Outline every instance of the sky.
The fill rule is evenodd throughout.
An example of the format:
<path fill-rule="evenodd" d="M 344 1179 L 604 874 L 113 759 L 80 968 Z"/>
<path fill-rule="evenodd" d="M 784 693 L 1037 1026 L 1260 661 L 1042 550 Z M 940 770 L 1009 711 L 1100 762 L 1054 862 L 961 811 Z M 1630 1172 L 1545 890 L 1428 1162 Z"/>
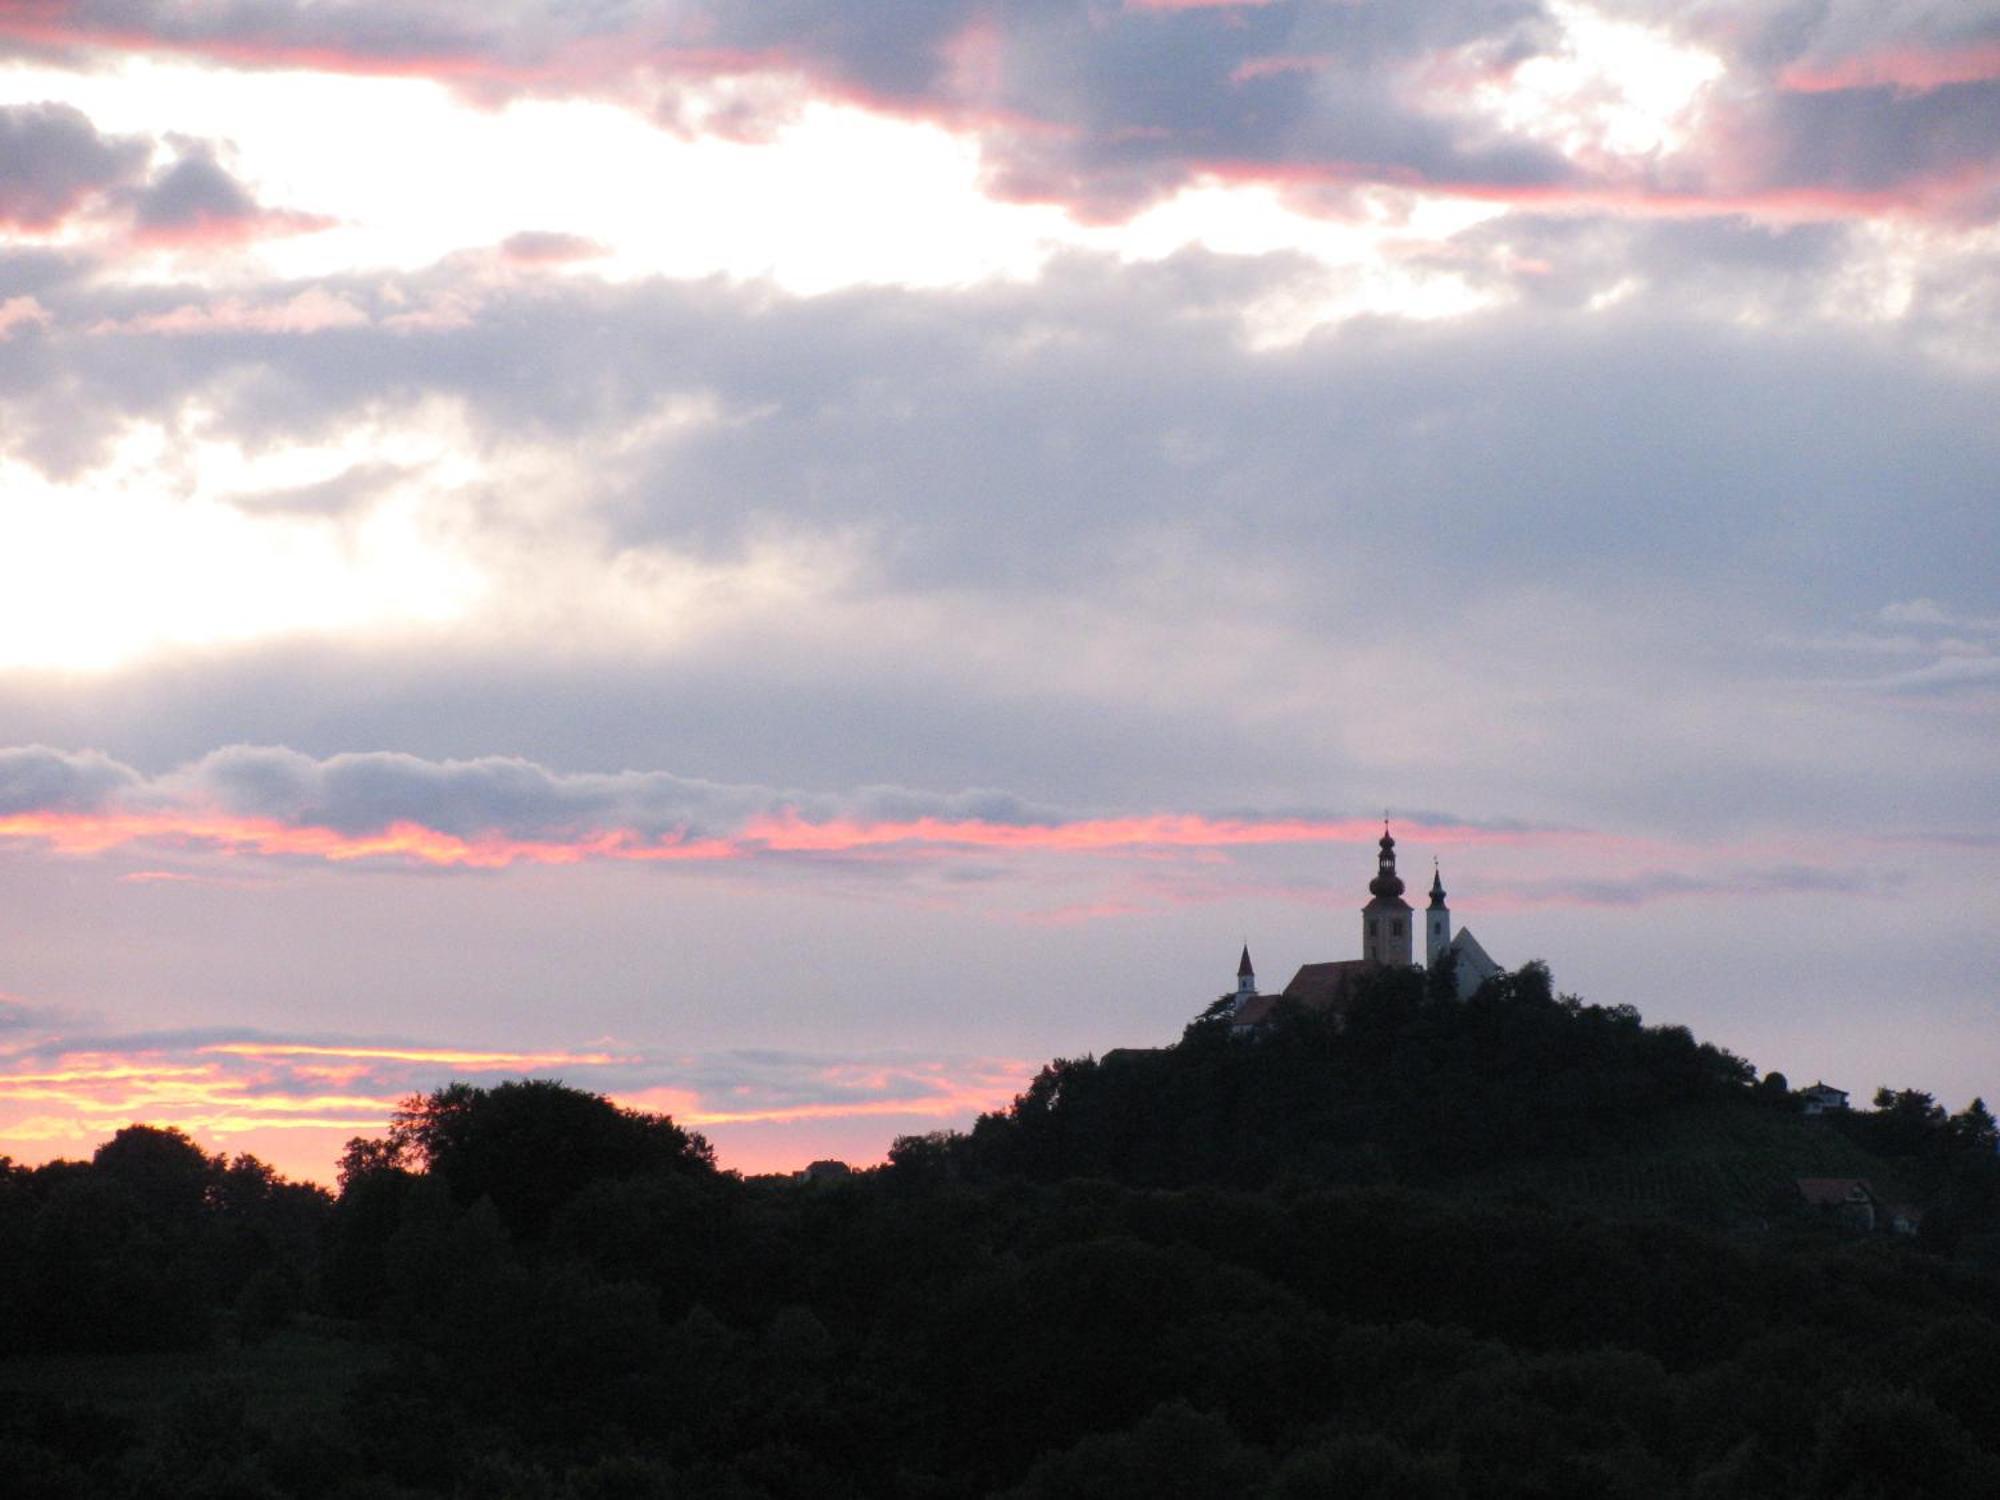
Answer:
<path fill-rule="evenodd" d="M 1352 957 L 1385 811 L 1413 890 L 1441 869 L 1455 915 L 1503 965 L 1546 960 L 1560 989 L 1682 1025 L 1802 1084 L 1925 1088 L 1956 1109 L 2000 1077 L 2000 2 L 1986 0 L 184 0 L 0 2 L 0 1155 L 75 1156 L 138 1120 L 326 1182 L 347 1138 L 380 1133 L 399 1100 L 457 1078 L 557 1077 L 699 1128 L 744 1172 L 880 1159 L 890 1140 L 1002 1108 L 1046 1058 L 1165 1043 L 1233 981 L 1243 942 L 1269 991 L 1302 963 Z"/>

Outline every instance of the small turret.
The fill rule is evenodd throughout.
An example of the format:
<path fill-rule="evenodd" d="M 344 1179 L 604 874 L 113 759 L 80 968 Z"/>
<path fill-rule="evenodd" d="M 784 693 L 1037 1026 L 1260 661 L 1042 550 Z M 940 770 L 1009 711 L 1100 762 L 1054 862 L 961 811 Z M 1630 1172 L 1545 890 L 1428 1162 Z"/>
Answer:
<path fill-rule="evenodd" d="M 1254 970 L 1246 943 L 1243 948 L 1238 970 L 1235 997 L 1239 1004 L 1245 1000 L 1255 997 L 1257 992 Z"/>

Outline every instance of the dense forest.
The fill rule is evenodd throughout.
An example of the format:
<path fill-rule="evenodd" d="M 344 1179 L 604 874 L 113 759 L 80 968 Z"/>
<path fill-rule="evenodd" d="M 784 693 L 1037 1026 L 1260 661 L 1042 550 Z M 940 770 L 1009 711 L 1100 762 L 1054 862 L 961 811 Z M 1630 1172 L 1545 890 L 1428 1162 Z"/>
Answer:
<path fill-rule="evenodd" d="M 177 1131 L 133 1125 L 82 1162 L 0 1167 L 0 1491 L 14 1497 L 827 1497 L 1977 1496 L 2000 1494 L 2000 1197 L 1995 1122 L 1978 1100 L 1953 1113 L 1917 1089 L 1881 1089 L 1871 1107 L 1807 1118 L 1785 1080 L 1678 1029 L 1557 994 L 1533 964 L 1462 1001 L 1419 974 L 1382 973 L 1338 1017 L 1294 1010 L 1248 1037 L 1212 1009 L 1169 1048 L 1050 1063 L 1008 1110 L 961 1132 L 897 1140 L 886 1166 L 829 1180 L 747 1179 L 720 1170 L 699 1135 L 547 1079 L 449 1088 L 407 1101 L 383 1137 L 350 1144 L 333 1194 L 203 1151 Z M 1866 1230 L 1801 1198 L 1798 1177 L 1865 1179 L 1915 1233 Z"/>

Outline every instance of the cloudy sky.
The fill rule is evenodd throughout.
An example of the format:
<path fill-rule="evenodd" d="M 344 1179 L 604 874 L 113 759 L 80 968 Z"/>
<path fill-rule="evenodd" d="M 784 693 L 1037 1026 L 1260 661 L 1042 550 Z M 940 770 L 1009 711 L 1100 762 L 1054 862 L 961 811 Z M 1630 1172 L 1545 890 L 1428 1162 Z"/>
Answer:
<path fill-rule="evenodd" d="M 2000 1094 L 2000 2 L 1949 0 L 12 0 L 0 5 L 0 1153 L 74 1155 L 138 1118 L 314 1176 L 407 1093 L 458 1077 L 559 1076 L 695 1124 L 744 1170 L 877 1158 L 894 1134 L 962 1125 L 1018 1090 L 1041 1059 L 1165 1041 L 1225 987 L 1246 938 L 1268 989 L 1305 961 L 1351 957 L 1385 808 L 1416 886 L 1440 860 L 1456 914 L 1504 964 L 1546 958 L 1563 988 L 1694 1029 L 1802 1082 Z"/>

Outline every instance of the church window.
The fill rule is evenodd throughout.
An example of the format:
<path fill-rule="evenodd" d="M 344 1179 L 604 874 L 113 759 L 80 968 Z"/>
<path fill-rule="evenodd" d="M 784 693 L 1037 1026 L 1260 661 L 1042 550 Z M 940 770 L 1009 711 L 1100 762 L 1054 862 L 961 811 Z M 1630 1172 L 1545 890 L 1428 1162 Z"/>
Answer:
<path fill-rule="evenodd" d="M 1404 931 L 1404 925 L 1402 919 L 1394 919 L 1392 922 L 1392 935 L 1397 936 L 1402 936 Z"/>
<path fill-rule="evenodd" d="M 1372 938 L 1378 936 L 1379 932 L 1379 923 L 1376 919 L 1370 918 L 1367 923 L 1367 930 L 1368 936 Z"/>

